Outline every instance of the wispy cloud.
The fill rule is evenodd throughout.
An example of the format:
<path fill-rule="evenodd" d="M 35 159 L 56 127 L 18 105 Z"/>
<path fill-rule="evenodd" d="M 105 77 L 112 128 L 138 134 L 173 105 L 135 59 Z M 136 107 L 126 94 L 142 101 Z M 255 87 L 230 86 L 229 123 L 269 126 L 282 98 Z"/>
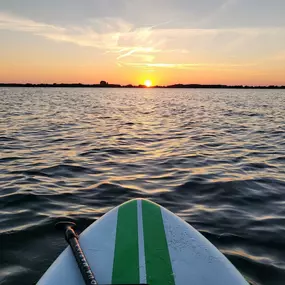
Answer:
<path fill-rule="evenodd" d="M 43 23 L 36 22 L 32 20 L 9 14 L 0 12 L 0 29 L 5 30 L 14 31 L 18 31 L 36 33 L 34 34 L 40 33 L 42 34 L 50 32 L 59 33 L 63 33 L 67 30 L 66 29 L 56 26 Z"/>
<path fill-rule="evenodd" d="M 117 57 L 117 60 L 119 60 L 126 57 L 134 55 L 134 53 L 136 53 L 135 57 L 142 57 L 148 59 L 148 60 L 145 61 L 149 61 L 149 57 L 150 58 L 153 58 L 148 56 L 151 54 L 153 54 L 158 53 L 163 51 L 160 49 L 156 49 L 149 47 L 128 47 L 130 48 L 125 48 L 122 50 L 116 51 L 116 50 L 113 52 L 121 54 Z"/>
<path fill-rule="evenodd" d="M 63 26 L 53 25 L 35 21 L 10 14 L 0 12 L 0 29 L 4 30 L 25 32 L 40 36 L 50 40 L 75 44 L 80 46 L 96 48 L 103 53 L 109 53 L 114 55 L 114 60 L 120 66 L 126 66 L 154 68 L 166 68 L 187 69 L 207 67 L 214 65 L 218 68 L 224 68 L 228 67 L 235 68 L 245 65 L 249 53 L 252 59 L 256 53 L 259 57 L 262 53 L 269 53 L 276 54 L 285 48 L 285 28 L 258 28 L 220 29 L 192 29 L 188 28 L 172 29 L 170 28 L 160 29 L 160 25 L 168 24 L 169 22 L 159 24 L 148 27 L 136 28 L 130 23 L 120 18 L 106 18 L 90 19 L 87 24 L 80 26 Z M 219 9 L 225 9 L 236 0 L 230 0 L 225 2 Z M 278 45 L 265 40 L 273 36 L 279 41 Z M 236 53 L 242 54 L 243 58 L 234 59 Z M 260 45 L 260 40 L 264 40 L 264 44 Z M 256 63 L 247 63 L 251 65 Z M 226 62 L 222 64 L 219 62 Z"/>
<path fill-rule="evenodd" d="M 138 68 L 161 68 L 182 69 L 189 69 L 206 68 L 227 69 L 229 68 L 234 69 L 249 67 L 253 67 L 257 64 L 235 64 L 223 63 L 217 64 L 197 63 L 183 63 L 179 64 L 175 63 L 145 63 L 131 62 L 127 63 L 120 62 L 121 67 L 122 65 L 130 66 Z"/>
<path fill-rule="evenodd" d="M 132 25 L 120 19 L 114 19 L 106 18 L 90 21 L 90 26 L 68 26 L 64 27 L 38 22 L 13 15 L 0 12 L 0 29 L 4 30 L 26 32 L 52 40 L 66 42 L 76 44 L 80 46 L 91 47 L 105 50 L 109 48 L 111 49 L 118 46 L 119 34 L 127 32 L 132 29 Z"/>

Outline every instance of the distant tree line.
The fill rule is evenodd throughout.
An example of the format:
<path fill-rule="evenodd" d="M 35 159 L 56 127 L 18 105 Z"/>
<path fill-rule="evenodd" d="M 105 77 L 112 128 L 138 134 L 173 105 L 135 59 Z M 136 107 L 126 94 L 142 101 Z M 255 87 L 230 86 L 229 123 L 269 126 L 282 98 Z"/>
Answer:
<path fill-rule="evenodd" d="M 55 83 L 51 84 L 45 83 L 36 84 L 28 83 L 0 83 L 0 87 L 31 87 L 52 88 L 63 88 L 61 87 L 68 88 L 146 88 L 146 85 L 132 85 L 130 84 L 126 85 L 114 84 L 110 84 L 106 81 L 101 81 L 100 84 L 93 84 L 71 83 Z M 210 88 L 223 89 L 227 88 L 234 89 L 285 89 L 285 86 L 267 85 L 269 86 L 256 86 L 240 85 L 236 85 L 206 84 L 207 85 L 201 84 L 173 84 L 175 85 L 159 86 L 148 87 L 151 88 Z"/>

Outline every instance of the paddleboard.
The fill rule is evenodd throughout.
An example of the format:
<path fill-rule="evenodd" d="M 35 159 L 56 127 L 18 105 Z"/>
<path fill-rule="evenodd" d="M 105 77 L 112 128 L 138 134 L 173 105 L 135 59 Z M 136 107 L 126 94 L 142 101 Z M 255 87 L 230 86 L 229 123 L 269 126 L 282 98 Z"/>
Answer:
<path fill-rule="evenodd" d="M 91 225 L 80 235 L 79 240 L 90 266 L 99 284 L 139 284 L 162 285 L 248 285 L 245 279 L 222 253 L 195 229 L 177 216 L 161 206 L 147 200 L 137 199 L 125 203 L 113 209 Z M 58 284 L 85 285 L 70 247 L 67 247 L 51 266 L 39 281 L 38 285 Z"/>

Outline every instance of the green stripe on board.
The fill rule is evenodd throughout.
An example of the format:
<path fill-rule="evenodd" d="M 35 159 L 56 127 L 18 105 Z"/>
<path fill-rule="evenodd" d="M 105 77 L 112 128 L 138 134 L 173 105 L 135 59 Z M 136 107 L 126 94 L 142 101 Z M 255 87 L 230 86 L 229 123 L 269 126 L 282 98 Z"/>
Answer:
<path fill-rule="evenodd" d="M 143 220 L 144 240 L 145 252 L 146 268 L 147 282 L 152 285 L 174 285 L 175 283 L 169 253 L 167 242 L 165 234 L 163 221 L 161 212 L 161 208 L 157 205 L 153 203 L 143 200 L 142 202 Z"/>
<path fill-rule="evenodd" d="M 139 259 L 138 236 L 137 207 L 137 201 L 131 201 L 119 207 L 118 212 L 115 249 L 114 258 L 112 278 L 112 284 L 139 284 Z"/>

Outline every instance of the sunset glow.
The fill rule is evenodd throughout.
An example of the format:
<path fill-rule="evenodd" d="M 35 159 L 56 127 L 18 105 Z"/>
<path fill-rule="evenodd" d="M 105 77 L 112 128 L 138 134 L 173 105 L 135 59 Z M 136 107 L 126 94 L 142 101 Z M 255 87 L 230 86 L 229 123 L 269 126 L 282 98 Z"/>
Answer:
<path fill-rule="evenodd" d="M 285 8 L 285 1 L 280 1 L 278 5 L 266 0 L 239 1 L 223 0 L 186 1 L 178 0 L 171 0 L 162 6 L 149 0 L 132 3 L 126 0 L 121 0 L 110 10 L 109 1 L 93 0 L 80 1 L 70 0 L 68 5 L 63 1 L 47 0 L 43 14 L 43 2 L 34 0 L 27 2 L 16 0 L 12 1 L 2 1 L 0 5 L 0 36 L 2 40 L 0 49 L 1 59 L 0 82 L 65 83 L 79 82 L 84 83 L 98 83 L 102 80 L 112 83 L 140 85 L 147 80 L 155 81 L 155 85 L 163 85 L 179 83 L 269 85 L 285 85 L 285 19 L 282 12 Z M 142 10 L 149 13 L 141 13 Z"/>
<path fill-rule="evenodd" d="M 152 85 L 152 81 L 150 80 L 146 80 L 144 83 L 145 86 L 147 87 L 151 87 Z"/>

